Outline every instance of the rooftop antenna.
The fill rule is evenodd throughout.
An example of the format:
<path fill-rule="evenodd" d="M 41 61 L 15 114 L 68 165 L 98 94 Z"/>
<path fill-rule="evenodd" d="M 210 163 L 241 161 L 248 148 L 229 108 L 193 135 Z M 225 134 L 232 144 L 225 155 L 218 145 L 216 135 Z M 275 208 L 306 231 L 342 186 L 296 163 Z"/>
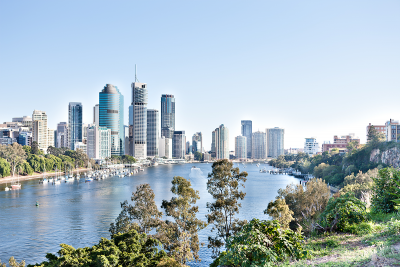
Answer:
<path fill-rule="evenodd" d="M 140 82 L 137 77 L 137 68 L 135 63 L 135 82 Z"/>

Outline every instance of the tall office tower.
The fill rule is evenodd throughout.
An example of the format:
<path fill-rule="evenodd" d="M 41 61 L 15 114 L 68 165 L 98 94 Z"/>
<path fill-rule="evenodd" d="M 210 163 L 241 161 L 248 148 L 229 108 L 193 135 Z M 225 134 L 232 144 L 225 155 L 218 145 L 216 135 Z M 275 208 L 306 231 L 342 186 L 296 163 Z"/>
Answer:
<path fill-rule="evenodd" d="M 252 156 L 252 121 L 250 120 L 242 120 L 241 123 L 241 132 L 242 136 L 246 136 L 247 140 L 247 158 L 251 158 Z"/>
<path fill-rule="evenodd" d="M 45 153 L 47 153 L 48 143 L 48 133 L 47 120 L 47 116 L 46 112 L 37 110 L 34 110 L 32 116 L 32 124 L 33 128 L 32 133 L 32 139 L 33 143 L 34 141 L 38 143 L 38 147 Z"/>
<path fill-rule="evenodd" d="M 143 83 L 139 83 L 135 77 L 135 82 L 131 84 L 132 92 L 132 102 L 129 110 L 130 112 L 130 118 L 129 120 L 131 124 L 132 130 L 130 138 L 130 151 L 131 155 L 137 158 L 147 158 L 147 105 L 148 97 L 147 84 Z"/>
<path fill-rule="evenodd" d="M 124 155 L 124 115 L 123 111 L 124 103 L 124 98 L 117 87 L 111 84 L 107 84 L 99 94 L 99 126 L 104 127 L 111 130 L 111 155 L 115 155 L 119 156 Z"/>
<path fill-rule="evenodd" d="M 69 128 L 69 138 L 68 138 L 70 143 L 69 146 L 70 149 L 73 150 L 76 142 L 82 142 L 82 133 L 83 135 L 82 128 L 82 104 L 79 102 L 70 102 L 68 108 L 68 112 L 69 122 L 68 121 Z"/>
<path fill-rule="evenodd" d="M 161 98 L 161 136 L 165 136 L 167 138 L 172 138 L 173 135 L 175 130 L 175 100 L 174 95 L 163 94 Z"/>
<path fill-rule="evenodd" d="M 89 158 L 99 159 L 103 159 L 111 157 L 111 130 L 104 127 L 99 127 L 95 125 L 89 127 L 87 131 L 88 134 L 87 139 L 87 154 Z"/>
<path fill-rule="evenodd" d="M 218 159 L 229 159 L 229 129 L 222 124 L 212 132 L 212 149 L 214 146 L 215 152 L 215 158 Z"/>
<path fill-rule="evenodd" d="M 130 152 L 129 145 L 129 131 L 130 127 L 126 125 L 124 125 L 124 134 L 125 144 L 124 142 L 125 148 L 125 155 L 130 155 L 129 150 Z"/>
<path fill-rule="evenodd" d="M 246 159 L 247 157 L 247 138 L 244 136 L 239 136 L 235 137 L 235 155 L 237 159 Z"/>
<path fill-rule="evenodd" d="M 266 133 L 259 131 L 252 133 L 252 158 L 255 159 L 265 159 L 266 157 Z"/>
<path fill-rule="evenodd" d="M 97 126 L 99 126 L 99 104 L 96 104 L 93 108 L 93 124 Z"/>
<path fill-rule="evenodd" d="M 175 158 L 180 159 L 184 159 L 185 157 L 185 142 L 186 144 L 185 137 L 185 131 L 174 131 L 173 137 L 172 140 L 172 157 Z"/>
<path fill-rule="evenodd" d="M 55 142 L 55 138 L 54 140 L 55 133 L 56 131 L 52 129 L 48 129 L 48 147 L 53 146 L 51 147 L 56 147 Z"/>
<path fill-rule="evenodd" d="M 276 158 L 279 156 L 284 154 L 284 129 L 278 128 L 280 127 L 274 127 L 276 128 L 266 129 L 267 139 L 267 156 L 269 157 Z"/>
<path fill-rule="evenodd" d="M 203 147 L 202 142 L 202 133 L 200 132 L 198 132 L 194 134 L 192 138 L 192 149 L 193 155 L 196 152 L 200 152 L 200 153 L 204 152 L 202 150 Z"/>
<path fill-rule="evenodd" d="M 57 136 L 56 140 L 57 148 L 65 147 L 69 147 L 68 134 L 68 124 L 65 122 L 59 122 L 61 123 L 57 124 Z"/>
<path fill-rule="evenodd" d="M 187 141 L 186 144 L 185 150 L 186 154 L 189 154 L 191 151 L 191 147 L 193 146 L 190 145 L 190 141 Z"/>
<path fill-rule="evenodd" d="M 159 138 L 159 122 L 158 124 L 159 118 L 159 111 L 154 109 L 148 109 L 147 112 L 147 156 L 154 157 L 154 156 L 158 156 Z"/>

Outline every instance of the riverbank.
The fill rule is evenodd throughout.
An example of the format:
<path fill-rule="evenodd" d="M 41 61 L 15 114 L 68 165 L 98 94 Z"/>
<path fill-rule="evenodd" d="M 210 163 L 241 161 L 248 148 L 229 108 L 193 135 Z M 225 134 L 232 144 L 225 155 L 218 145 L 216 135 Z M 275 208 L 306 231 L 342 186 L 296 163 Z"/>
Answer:
<path fill-rule="evenodd" d="M 28 176 L 20 176 L 19 179 L 20 182 L 30 180 L 36 179 L 40 179 L 43 177 L 43 173 L 38 173 Z M 11 182 L 16 181 L 17 181 L 18 177 L 14 177 L 10 176 L 8 177 L 0 178 L 0 184 L 11 184 Z M 62 175 L 65 173 L 63 172 L 49 172 L 44 174 L 48 177 L 52 177 L 56 175 Z M 73 171 L 72 172 L 74 173 L 87 171 L 90 169 L 84 168 L 80 168 Z"/>

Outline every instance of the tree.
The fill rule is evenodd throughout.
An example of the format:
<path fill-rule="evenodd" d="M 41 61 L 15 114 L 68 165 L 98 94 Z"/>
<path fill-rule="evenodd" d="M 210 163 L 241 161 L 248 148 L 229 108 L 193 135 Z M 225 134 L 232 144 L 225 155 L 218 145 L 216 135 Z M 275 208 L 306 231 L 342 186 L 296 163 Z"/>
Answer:
<path fill-rule="evenodd" d="M 123 233 L 127 232 L 132 229 L 137 229 L 140 233 L 144 233 L 148 234 L 152 230 L 156 228 L 160 225 L 160 221 L 162 216 L 162 212 L 158 211 L 156 204 L 154 200 L 155 195 L 149 184 L 142 184 L 136 187 L 136 191 L 132 193 L 131 200 L 134 201 L 134 205 L 128 205 L 127 201 L 122 202 L 121 205 L 122 210 L 115 223 L 116 224 L 112 223 L 110 229 L 111 234 L 114 235 L 118 233 Z"/>
<path fill-rule="evenodd" d="M 194 159 L 200 161 L 204 160 L 203 159 L 203 154 L 201 152 L 197 151 L 194 153 Z"/>
<path fill-rule="evenodd" d="M 2 158 L 0 158 L 0 175 L 1 177 L 5 177 L 10 176 L 11 170 L 10 164 L 4 159 Z"/>
<path fill-rule="evenodd" d="M 352 174 L 347 176 L 344 178 L 343 187 L 340 191 L 341 194 L 345 194 L 348 192 L 354 192 L 355 197 L 366 203 L 368 208 L 369 207 L 372 195 L 373 178 L 376 178 L 378 175 L 378 169 L 376 168 L 365 173 L 360 171 L 356 175 Z"/>
<path fill-rule="evenodd" d="M 24 260 L 19 263 L 16 261 L 14 257 L 11 257 L 9 260 L 9 266 L 12 267 L 25 267 L 25 262 Z M 1 259 L 0 261 L 0 267 L 7 267 L 5 263 L 1 263 Z"/>
<path fill-rule="evenodd" d="M 381 142 L 385 141 L 385 137 L 382 133 L 378 132 L 374 126 L 371 126 L 368 131 L 367 138 L 367 142 L 372 145 L 374 145 L 380 142 Z"/>
<path fill-rule="evenodd" d="M 396 194 L 396 189 L 397 185 L 395 181 L 398 181 L 400 178 L 400 171 L 390 167 L 391 168 L 386 168 L 379 170 L 379 175 L 375 178 L 371 178 L 374 180 L 374 184 L 372 188 L 373 193 L 372 202 L 372 211 L 377 212 L 390 213 L 395 211 L 396 204 L 393 200 L 397 199 Z"/>
<path fill-rule="evenodd" d="M 43 153 L 39 148 L 39 146 L 37 142 L 35 141 L 33 141 L 31 145 L 31 153 L 37 155 L 43 155 Z"/>
<path fill-rule="evenodd" d="M 215 201 L 211 203 L 207 202 L 207 207 L 209 212 L 206 216 L 209 224 L 213 224 L 211 231 L 216 232 L 216 236 L 212 237 L 208 237 L 209 242 L 208 247 L 213 249 L 213 255 L 214 259 L 218 255 L 221 248 L 226 242 L 229 237 L 240 229 L 240 227 L 246 223 L 246 221 L 241 221 L 234 216 L 239 213 L 239 209 L 241 205 L 238 200 L 243 200 L 246 194 L 240 190 L 240 186 L 244 188 L 244 183 L 246 182 L 247 172 L 240 172 L 238 168 L 233 168 L 233 163 L 225 159 L 216 161 L 212 164 L 212 171 L 208 176 L 207 187 L 208 191 L 212 196 Z"/>
<path fill-rule="evenodd" d="M 246 267 L 261 266 L 276 266 L 278 262 L 281 262 L 289 258 L 296 259 L 302 259 L 306 257 L 308 252 L 303 249 L 303 238 L 300 232 L 294 232 L 290 229 L 282 230 L 278 222 L 254 219 L 244 226 L 242 230 L 230 238 L 229 238 L 226 246 L 227 250 L 223 253 L 219 259 L 219 266 L 242 266 Z"/>
<path fill-rule="evenodd" d="M 289 208 L 284 199 L 278 197 L 275 201 L 271 201 L 268 205 L 267 209 L 263 211 L 265 215 L 266 214 L 270 215 L 273 219 L 278 221 L 281 225 L 283 229 L 288 229 L 289 227 L 290 222 L 295 218 L 292 217 L 293 213 Z"/>
<path fill-rule="evenodd" d="M 25 160 L 26 159 L 26 155 L 25 151 L 20 144 L 16 143 L 11 144 L 13 145 L 3 146 L 5 145 L 0 145 L 0 157 L 1 157 L 7 160 L 10 165 L 12 175 L 15 176 L 15 172 L 19 169 Z"/>
<path fill-rule="evenodd" d="M 71 246 L 64 244 L 60 244 L 61 248 L 58 253 L 59 256 L 54 255 L 49 253 L 46 255 L 47 261 L 27 267 L 47 267 L 70 266 L 85 266 L 89 267 L 106 266 L 128 266 L 153 267 L 157 266 L 160 261 L 167 258 L 166 254 L 163 250 L 159 250 L 160 243 L 155 239 L 144 234 L 140 234 L 133 230 L 123 234 L 120 233 L 113 236 L 111 240 L 105 238 L 101 238 L 100 242 L 92 247 L 88 247 L 75 249 Z"/>
<path fill-rule="evenodd" d="M 196 218 L 196 213 L 198 213 L 198 206 L 193 206 L 199 198 L 200 200 L 199 192 L 193 189 L 190 182 L 182 177 L 177 176 L 173 178 L 171 191 L 177 196 L 172 197 L 170 201 L 164 200 L 163 199 L 161 207 L 165 209 L 166 215 L 174 218 L 175 224 L 175 238 L 172 242 L 171 246 L 175 249 L 171 252 L 173 256 L 179 263 L 183 264 L 194 259 L 199 262 L 200 260 L 198 253 L 200 248 L 199 246 L 198 231 L 206 227 L 206 223 Z M 174 228 L 168 227 L 167 230 L 174 229 Z"/>

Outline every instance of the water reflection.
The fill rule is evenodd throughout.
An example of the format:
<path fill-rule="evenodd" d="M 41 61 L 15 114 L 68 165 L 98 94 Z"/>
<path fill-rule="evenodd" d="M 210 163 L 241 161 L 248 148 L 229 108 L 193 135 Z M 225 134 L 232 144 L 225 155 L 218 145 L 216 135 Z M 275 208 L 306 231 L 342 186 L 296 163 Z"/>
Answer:
<path fill-rule="evenodd" d="M 156 204 L 160 207 L 163 199 L 169 199 L 173 196 L 170 191 L 172 178 L 176 176 L 182 176 L 190 180 L 194 189 L 199 191 L 201 198 L 197 203 L 199 207 L 199 218 L 205 221 L 206 203 L 212 201 L 212 197 L 208 194 L 206 184 L 208 174 L 211 170 L 211 164 L 196 164 L 197 169 L 192 170 L 192 164 L 183 165 L 170 165 L 148 168 L 134 176 L 122 178 L 112 177 L 103 180 L 86 183 L 82 180 L 57 185 L 47 184 L 38 184 L 38 180 L 33 180 L 22 182 L 22 191 L 4 191 L 5 184 L 0 186 L 0 258 L 3 262 L 13 255 L 19 260 L 25 259 L 28 264 L 43 261 L 47 252 L 56 253 L 59 249 L 59 244 L 66 243 L 75 247 L 91 246 L 99 241 L 100 237 L 109 238 L 109 224 L 113 222 L 120 212 L 120 201 L 129 200 L 137 185 L 144 183 L 149 183 L 154 191 Z M 239 215 L 240 219 L 250 220 L 255 217 L 262 219 L 268 218 L 263 212 L 269 201 L 274 199 L 277 194 L 277 190 L 292 182 L 298 182 L 295 178 L 283 175 L 271 175 L 264 173 L 259 173 L 259 169 L 254 165 L 248 164 L 246 169 L 240 169 L 247 171 L 249 175 L 244 190 L 247 194 L 242 203 L 242 208 Z M 200 264 L 192 263 L 191 266 L 205 266 L 212 262 L 210 258 L 210 252 L 205 245 L 199 252 L 202 259 Z M 210 226 L 198 233 L 201 242 L 207 243 Z M 39 208 L 35 206 L 37 200 L 40 204 Z"/>

